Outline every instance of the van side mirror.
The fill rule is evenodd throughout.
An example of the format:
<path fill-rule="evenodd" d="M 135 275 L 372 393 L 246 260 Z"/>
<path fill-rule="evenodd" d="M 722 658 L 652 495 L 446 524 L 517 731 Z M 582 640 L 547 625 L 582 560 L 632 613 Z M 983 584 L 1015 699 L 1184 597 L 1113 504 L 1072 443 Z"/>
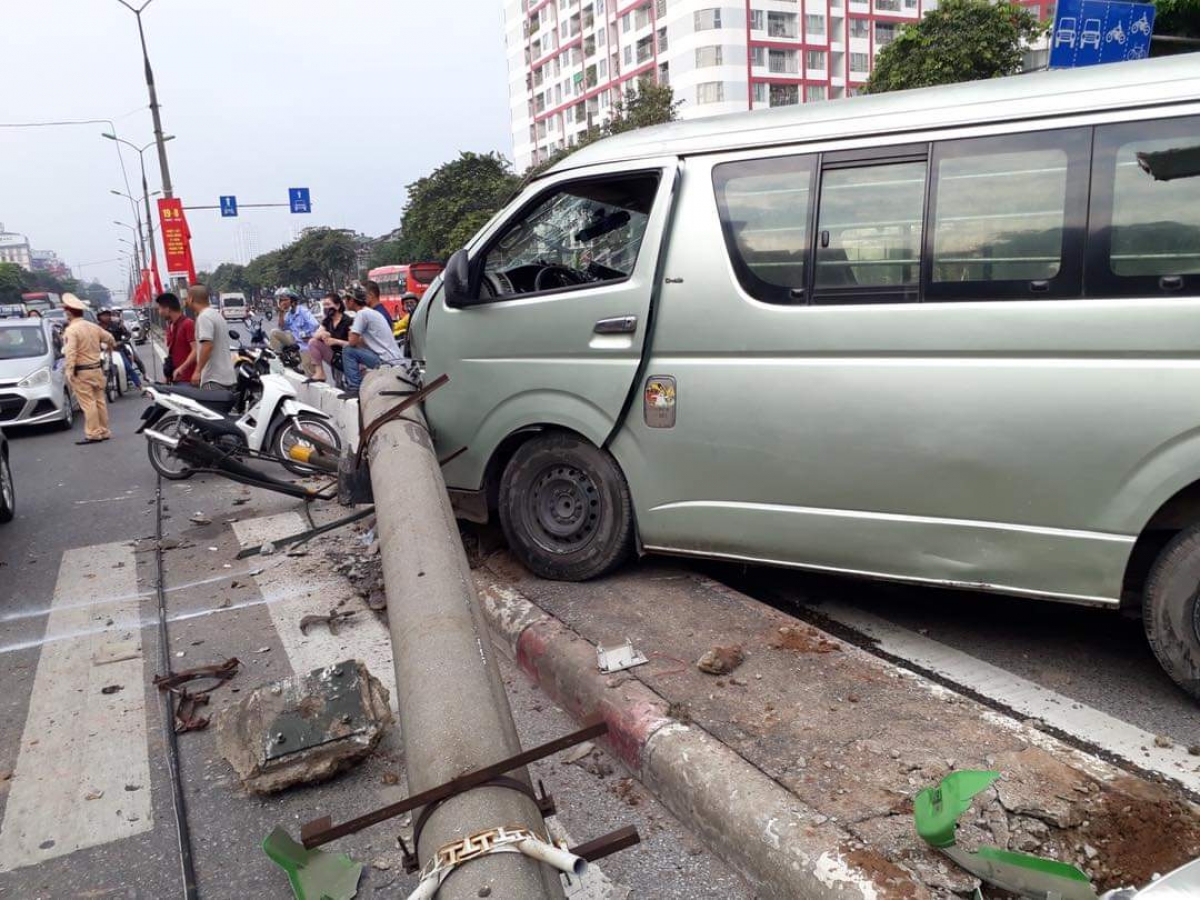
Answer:
<path fill-rule="evenodd" d="M 451 256 L 446 265 L 443 275 L 444 294 L 446 305 L 451 308 L 464 308 L 472 305 L 477 301 L 471 296 L 470 287 L 470 273 L 468 256 L 465 249 L 460 249 Z"/>

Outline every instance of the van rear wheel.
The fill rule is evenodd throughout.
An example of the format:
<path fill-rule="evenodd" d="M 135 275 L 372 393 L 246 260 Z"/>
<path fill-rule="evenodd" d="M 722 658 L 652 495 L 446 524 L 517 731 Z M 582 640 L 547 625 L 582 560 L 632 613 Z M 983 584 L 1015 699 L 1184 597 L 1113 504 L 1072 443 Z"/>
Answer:
<path fill-rule="evenodd" d="M 1143 623 L 1149 643 L 1160 664 L 1177 684 L 1193 698 L 1200 700 L 1200 525 L 1194 525 L 1179 533 L 1161 553 L 1152 568 L 1146 583 L 1143 600 Z"/>
<path fill-rule="evenodd" d="M 531 439 L 518 449 L 503 472 L 499 501 L 501 524 L 512 551 L 528 568 L 541 577 L 564 581 L 581 581 L 601 576 L 617 568 L 628 556 L 633 544 L 633 509 L 628 484 L 612 456 L 583 439 L 567 434 L 548 434 Z"/>

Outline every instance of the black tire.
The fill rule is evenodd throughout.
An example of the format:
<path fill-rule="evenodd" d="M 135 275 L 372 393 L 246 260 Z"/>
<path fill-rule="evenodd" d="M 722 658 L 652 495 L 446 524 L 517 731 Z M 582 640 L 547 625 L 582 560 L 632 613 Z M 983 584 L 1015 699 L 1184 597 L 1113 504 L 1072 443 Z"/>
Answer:
<path fill-rule="evenodd" d="M 68 431 L 72 429 L 75 421 L 74 406 L 74 399 L 69 389 L 64 389 L 64 403 L 65 415 L 58 423 L 58 427 L 64 431 Z"/>
<path fill-rule="evenodd" d="M 541 577 L 563 581 L 582 581 L 603 576 L 621 565 L 629 555 L 633 544 L 633 507 L 627 482 L 612 456 L 581 438 L 563 432 L 538 436 L 521 445 L 504 470 L 500 486 L 499 509 L 501 524 L 511 549 L 524 565 Z"/>
<path fill-rule="evenodd" d="M 1200 584 L 1200 525 L 1194 525 L 1179 533 L 1160 554 L 1149 574 L 1143 596 L 1143 623 L 1148 641 L 1161 666 L 1176 683 L 1194 699 L 1200 700 Z"/>
<path fill-rule="evenodd" d="M 111 403 L 116 401 L 120 396 L 119 378 L 115 369 L 116 361 L 111 364 L 106 377 L 106 381 L 105 390 L 107 401 Z"/>
<path fill-rule="evenodd" d="M 148 438 L 147 443 L 148 456 L 152 466 L 163 478 L 170 480 L 184 480 L 194 475 L 194 469 L 181 461 L 166 447 Z M 178 436 L 180 419 L 175 415 L 167 415 L 158 420 L 152 427 L 153 430 L 172 436 Z"/>
<path fill-rule="evenodd" d="M 11 522 L 15 515 L 15 489 L 8 458 L 6 454 L 0 454 L 0 522 Z"/>
<path fill-rule="evenodd" d="M 276 429 L 271 439 L 271 452 L 283 461 L 284 468 L 297 475 L 310 475 L 314 473 L 314 468 L 289 460 L 288 451 L 295 443 L 304 443 L 303 435 L 304 431 L 310 431 L 320 440 L 335 447 L 340 455 L 341 447 L 341 439 L 336 428 L 330 420 L 314 414 L 301 412 L 295 417 L 300 427 L 298 435 L 294 422 L 290 419 L 282 421 Z"/>

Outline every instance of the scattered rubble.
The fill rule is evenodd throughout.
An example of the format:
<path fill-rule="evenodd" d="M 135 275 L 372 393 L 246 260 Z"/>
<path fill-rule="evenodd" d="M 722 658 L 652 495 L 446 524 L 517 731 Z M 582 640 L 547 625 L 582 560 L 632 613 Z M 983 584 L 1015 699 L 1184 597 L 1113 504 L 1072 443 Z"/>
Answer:
<path fill-rule="evenodd" d="M 802 624 L 780 626 L 768 642 L 770 646 L 779 649 L 787 649 L 807 653 L 817 653 L 821 654 L 835 652 L 841 649 L 839 644 L 828 639 L 826 635 L 818 629 L 813 626 Z"/>
<path fill-rule="evenodd" d="M 714 675 L 727 675 L 739 667 L 745 661 L 745 654 L 740 646 L 734 645 L 730 646 L 717 646 L 708 651 L 697 660 L 696 666 L 700 671 Z"/>
<path fill-rule="evenodd" d="M 217 739 L 219 751 L 238 774 L 246 791 L 257 794 L 274 793 L 296 784 L 323 781 L 368 757 L 378 744 L 392 720 L 387 690 L 360 661 L 350 660 L 261 686 L 217 715 Z"/>
<path fill-rule="evenodd" d="M 357 613 L 353 611 L 340 611 L 334 607 L 327 615 L 307 615 L 301 618 L 298 629 L 306 636 L 309 628 L 317 624 L 325 624 L 332 635 L 339 635 L 339 624 L 351 618 Z"/>
<path fill-rule="evenodd" d="M 235 676 L 241 662 L 236 658 L 230 658 L 222 663 L 195 667 L 181 672 L 154 676 L 153 683 L 162 691 L 169 691 L 176 695 L 175 713 L 175 732 L 180 733 L 206 729 L 209 723 L 209 718 L 198 714 L 198 708 L 208 705 L 210 692 Z M 186 685 L 196 681 L 213 681 L 206 691 L 191 691 Z M 180 651 L 177 656 L 184 655 Z"/>

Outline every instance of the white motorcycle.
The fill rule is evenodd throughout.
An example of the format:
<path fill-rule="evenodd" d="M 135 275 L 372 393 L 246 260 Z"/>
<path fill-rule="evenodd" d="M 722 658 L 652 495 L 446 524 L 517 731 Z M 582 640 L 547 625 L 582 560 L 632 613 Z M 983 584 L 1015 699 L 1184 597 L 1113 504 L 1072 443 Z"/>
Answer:
<path fill-rule="evenodd" d="M 342 441 L 328 414 L 299 400 L 293 383 L 270 366 L 276 355 L 265 348 L 253 351 L 240 348 L 240 356 L 235 366 L 238 381 L 234 391 L 207 390 L 192 386 L 155 384 L 147 386 L 144 393 L 153 402 L 144 412 L 138 433 L 148 432 L 148 453 L 151 464 L 165 479 L 178 480 L 189 478 L 197 469 L 175 452 L 178 438 L 187 434 L 235 457 L 279 462 L 292 472 L 303 476 L 315 471 L 291 454 L 296 447 L 340 455 Z"/>

